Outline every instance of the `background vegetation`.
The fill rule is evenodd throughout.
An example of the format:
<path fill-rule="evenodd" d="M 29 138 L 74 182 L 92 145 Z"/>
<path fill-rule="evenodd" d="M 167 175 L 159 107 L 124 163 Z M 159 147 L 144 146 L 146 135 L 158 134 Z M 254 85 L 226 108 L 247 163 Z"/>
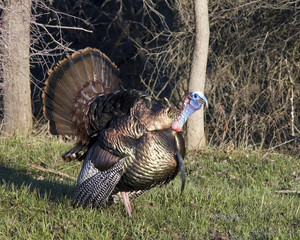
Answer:
<path fill-rule="evenodd" d="M 300 36 L 300 18 L 299 14 L 300 2 L 287 0 L 279 1 L 228 1 L 209 1 L 210 39 L 206 89 L 210 105 L 206 113 L 206 121 L 207 137 L 209 144 L 221 147 L 231 145 L 244 147 L 285 149 L 297 153 L 299 145 L 300 107 L 300 71 Z M 68 0 L 63 4 L 57 1 L 50 2 L 51 7 L 89 21 L 92 25 L 64 15 L 60 20 L 61 25 L 71 25 L 75 23 L 80 27 L 92 29 L 94 34 L 83 31 L 79 31 L 59 29 L 66 42 L 72 42 L 72 48 L 78 49 L 90 46 L 103 50 L 120 67 L 124 86 L 148 91 L 158 98 L 167 97 L 176 104 L 187 90 L 193 48 L 194 32 L 193 1 L 189 0 L 185 1 L 137 1 L 125 0 L 123 1 L 103 1 L 102 5 L 91 1 L 78 1 L 74 4 Z M 53 13 L 45 21 L 53 20 Z"/>
<path fill-rule="evenodd" d="M 300 88 L 300 58 L 299 54 L 300 44 L 300 24 L 299 15 L 300 1 L 266 1 L 216 1 L 209 1 L 210 40 L 206 87 L 205 92 L 208 97 L 210 105 L 206 113 L 206 125 L 208 144 L 221 147 L 234 145 L 244 147 L 281 149 L 298 152 L 300 131 L 299 98 Z M 129 0 L 117 1 L 80 1 L 33 1 L 33 13 L 31 57 L 33 82 L 34 114 L 39 120 L 41 116 L 41 93 L 48 69 L 68 52 L 89 46 L 98 48 L 103 51 L 119 66 L 124 87 L 144 90 L 159 98 L 167 97 L 177 105 L 187 90 L 193 49 L 194 29 L 193 0 L 181 1 L 177 0 L 163 1 L 142 0 L 136 1 Z"/>
<path fill-rule="evenodd" d="M 210 1 L 211 42 L 210 46 L 209 63 L 210 67 L 207 85 L 207 90 L 212 107 L 208 110 L 208 118 L 209 138 L 211 143 L 222 145 L 228 143 L 233 143 L 242 146 L 252 146 L 258 148 L 283 146 L 290 150 L 294 147 L 297 153 L 299 146 L 299 142 L 293 146 L 293 136 L 299 136 L 300 114 L 300 51 L 300 34 L 300 1 L 285 1 Z"/>

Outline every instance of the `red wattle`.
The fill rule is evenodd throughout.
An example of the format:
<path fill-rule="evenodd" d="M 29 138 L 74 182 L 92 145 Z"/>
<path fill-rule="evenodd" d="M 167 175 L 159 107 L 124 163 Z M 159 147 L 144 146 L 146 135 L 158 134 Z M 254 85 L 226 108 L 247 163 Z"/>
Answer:
<path fill-rule="evenodd" d="M 173 130 L 177 132 L 181 131 L 181 126 L 177 123 L 179 122 L 173 122 L 172 127 Z"/>

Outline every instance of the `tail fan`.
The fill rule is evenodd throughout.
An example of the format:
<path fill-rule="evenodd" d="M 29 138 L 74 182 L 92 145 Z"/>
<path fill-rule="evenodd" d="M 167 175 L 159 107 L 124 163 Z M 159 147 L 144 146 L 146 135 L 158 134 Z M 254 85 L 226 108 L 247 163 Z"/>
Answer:
<path fill-rule="evenodd" d="M 119 88 L 119 70 L 114 63 L 112 63 L 108 57 L 97 49 L 87 48 L 76 52 L 59 63 L 51 72 L 50 70 L 43 95 L 44 111 L 44 115 L 50 122 L 50 133 L 56 135 L 72 135 L 77 136 L 78 140 L 84 144 L 88 143 L 91 132 L 88 122 L 88 113 L 90 103 L 99 95 L 117 91 Z"/>

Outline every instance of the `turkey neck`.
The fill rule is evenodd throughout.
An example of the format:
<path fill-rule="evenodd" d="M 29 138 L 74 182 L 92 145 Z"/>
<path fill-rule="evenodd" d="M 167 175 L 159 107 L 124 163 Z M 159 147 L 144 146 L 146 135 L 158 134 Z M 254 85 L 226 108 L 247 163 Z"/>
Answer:
<path fill-rule="evenodd" d="M 187 97 L 185 97 L 182 108 L 178 115 L 176 116 L 175 120 L 172 124 L 172 129 L 177 132 L 181 131 L 183 127 L 183 126 L 187 120 L 189 116 L 197 110 L 196 108 L 192 106 L 189 102 L 190 102 L 188 95 Z"/>

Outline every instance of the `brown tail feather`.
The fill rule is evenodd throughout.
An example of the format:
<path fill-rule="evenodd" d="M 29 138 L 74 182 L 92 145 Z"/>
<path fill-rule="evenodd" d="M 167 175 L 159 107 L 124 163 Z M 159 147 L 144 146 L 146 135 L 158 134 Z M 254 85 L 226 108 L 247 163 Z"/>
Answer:
<path fill-rule="evenodd" d="M 118 68 L 110 60 L 105 54 L 95 49 L 87 48 L 76 52 L 59 63 L 51 72 L 50 70 L 43 95 L 44 111 L 44 115 L 50 122 L 50 133 L 57 135 L 76 135 L 84 144 L 88 143 L 90 131 L 88 121 L 87 113 L 91 102 L 100 94 L 105 94 L 119 90 L 119 80 L 118 76 L 119 72 Z"/>

